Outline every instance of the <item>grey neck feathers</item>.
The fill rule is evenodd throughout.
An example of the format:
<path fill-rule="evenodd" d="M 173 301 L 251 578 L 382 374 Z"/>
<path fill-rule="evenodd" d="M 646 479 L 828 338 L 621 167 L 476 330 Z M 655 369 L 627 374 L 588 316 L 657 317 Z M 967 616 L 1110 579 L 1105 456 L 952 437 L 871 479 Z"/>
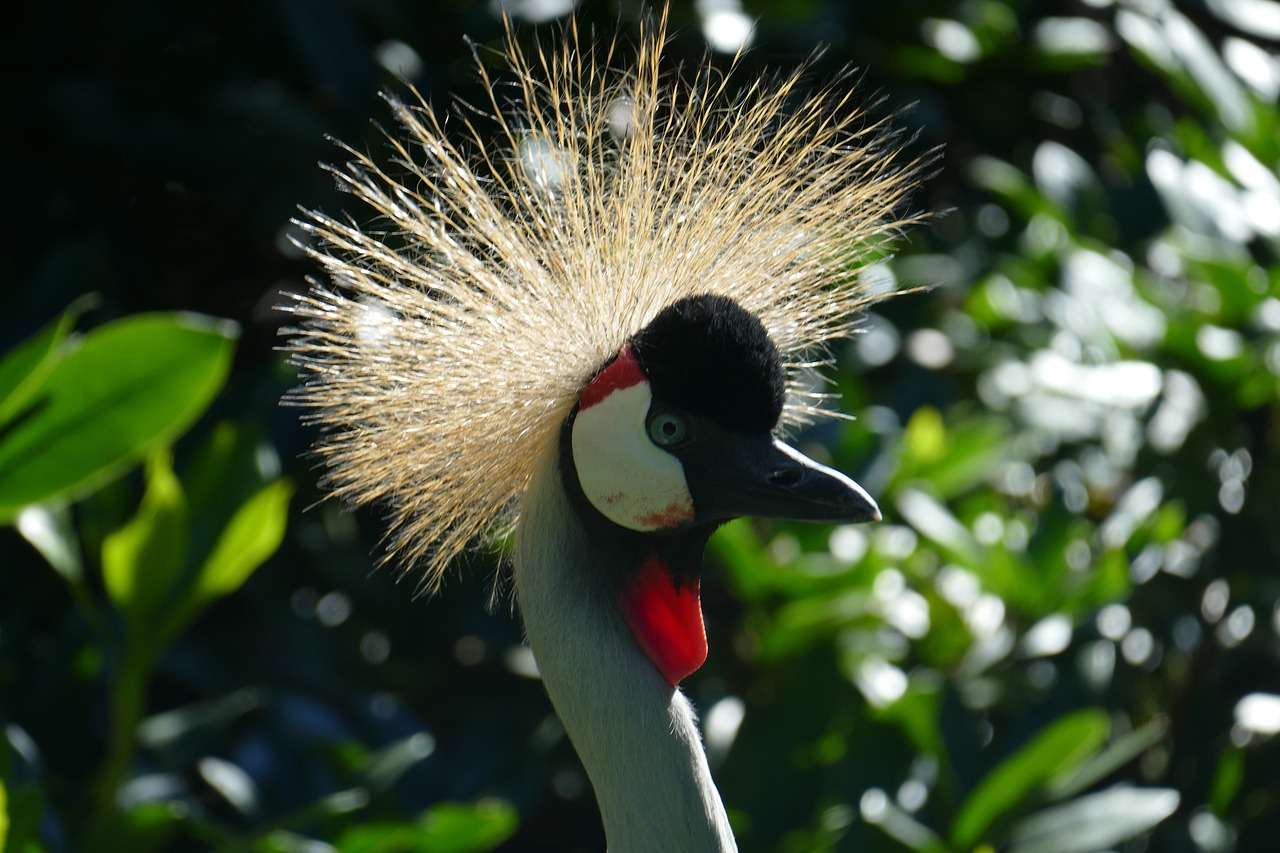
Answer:
<path fill-rule="evenodd" d="M 711 779 L 693 710 L 681 691 L 673 691 L 639 649 L 617 608 L 608 580 L 618 574 L 601 565 L 564 491 L 556 453 L 534 475 L 527 492 L 517 539 L 515 566 L 516 593 L 527 634 L 550 698 L 577 751 L 594 787 L 611 853 L 699 853 L 737 850 L 721 800 Z"/>

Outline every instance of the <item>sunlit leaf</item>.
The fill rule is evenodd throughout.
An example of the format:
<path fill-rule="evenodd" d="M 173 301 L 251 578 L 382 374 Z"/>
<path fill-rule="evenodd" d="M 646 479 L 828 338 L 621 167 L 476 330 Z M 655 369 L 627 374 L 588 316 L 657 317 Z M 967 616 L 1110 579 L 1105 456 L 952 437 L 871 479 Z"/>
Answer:
<path fill-rule="evenodd" d="M 904 432 L 902 451 L 908 460 L 918 466 L 927 466 L 939 460 L 948 452 L 948 442 L 946 430 L 941 413 L 935 408 L 926 406 L 917 410 L 908 422 Z"/>
<path fill-rule="evenodd" d="M 1109 52 L 1114 49 L 1114 40 L 1108 28 L 1096 21 L 1080 17 L 1042 18 L 1031 35 L 1039 66 L 1061 70 L 1090 65 L 1101 65 L 1107 61 Z"/>
<path fill-rule="evenodd" d="M 79 542 L 69 511 L 64 507 L 39 506 L 33 505 L 21 511 L 16 520 L 17 530 L 45 559 L 69 583 L 79 583 L 83 578 L 83 560 Z"/>
<path fill-rule="evenodd" d="M 348 829 L 337 841 L 337 847 L 345 853 L 480 853 L 492 850 L 513 835 L 518 826 L 518 817 L 514 808 L 505 802 L 494 800 L 481 800 L 474 804 L 442 803 L 429 808 L 416 823 L 368 823 Z"/>
<path fill-rule="evenodd" d="M 518 826 L 518 816 L 512 805 L 496 800 L 483 800 L 473 804 L 442 804 L 432 807 L 421 820 L 425 843 L 420 843 L 418 849 L 424 853 L 478 853 L 492 849 L 512 835 Z"/>
<path fill-rule="evenodd" d="M 1100 752 L 1085 761 L 1068 774 L 1055 777 L 1046 787 L 1046 796 L 1051 800 L 1065 799 L 1081 792 L 1117 771 L 1163 739 L 1168 729 L 1167 718 L 1158 717 L 1116 739 Z"/>
<path fill-rule="evenodd" d="M 918 853 L 946 853 L 949 849 L 942 839 L 878 790 L 873 790 L 863 796 L 861 807 L 863 819 L 876 826 L 887 835 L 909 849 Z"/>
<path fill-rule="evenodd" d="M 435 746 L 434 738 L 424 732 L 419 732 L 398 740 L 379 750 L 369 757 L 362 776 L 362 782 L 375 791 L 390 787 L 406 772 L 427 758 L 433 753 Z"/>
<path fill-rule="evenodd" d="M 75 301 L 56 319 L 35 335 L 10 350 L 0 361 L 0 426 L 18 412 L 37 390 L 58 360 L 60 345 L 64 342 L 80 315 L 92 307 L 96 297 L 86 296 Z"/>
<path fill-rule="evenodd" d="M 182 487 L 172 469 L 169 451 L 160 450 L 151 453 L 146 466 L 146 490 L 137 514 L 123 527 L 107 536 L 102 545 L 102 567 L 104 584 L 112 601 L 140 627 L 144 627 L 168 596 L 183 567 L 187 541 L 187 506 Z"/>
<path fill-rule="evenodd" d="M 141 722 L 136 732 L 139 743 L 149 749 L 162 749 L 173 745 L 203 729 L 214 730 L 227 727 L 247 714 L 260 708 L 265 702 L 264 691 L 258 688 L 242 688 L 227 695 L 213 699 L 171 709 L 148 717 Z"/>
<path fill-rule="evenodd" d="M 1008 442 L 1009 427 L 1005 420 L 993 418 L 965 419 L 955 425 L 949 435 L 948 452 L 934 463 L 925 475 L 936 493 L 944 499 L 954 498 L 988 480 L 997 467 L 1010 461 Z"/>
<path fill-rule="evenodd" d="M 1108 734 L 1110 723 L 1105 711 L 1096 709 L 1086 709 L 1059 718 L 1040 731 L 1030 742 L 1011 755 L 981 780 L 960 808 L 952 825 L 951 840 L 956 847 L 967 849 L 975 844 L 995 821 L 1020 804 L 1033 800 L 1042 789 L 1056 778 L 1070 773 L 1101 746 Z"/>
<path fill-rule="evenodd" d="M 285 533 L 288 506 L 293 490 L 292 482 L 281 479 L 268 484 L 239 507 L 217 539 L 212 551 L 202 564 L 188 589 L 166 621 L 165 633 L 173 634 L 213 600 L 233 593 L 249 578 L 251 574 L 277 550 Z"/>
<path fill-rule="evenodd" d="M 280 477 L 280 463 L 275 451 L 252 423 L 235 423 L 223 421 L 216 424 L 180 472 L 191 510 L 192 520 L 192 550 L 199 554 L 208 554 L 232 517 L 241 506 L 264 486 Z"/>
<path fill-rule="evenodd" d="M 229 805 L 242 814 L 251 815 L 260 809 L 260 799 L 255 781 L 243 768 L 233 762 L 213 756 L 206 756 L 197 761 L 197 770 L 203 781 Z"/>
<path fill-rule="evenodd" d="M 225 380 L 238 330 L 232 323 L 191 315 L 154 314 L 121 319 L 87 335 L 55 365 L 0 438 L 0 519 L 12 517 L 20 508 L 89 489 L 114 477 L 143 457 L 150 448 L 168 442 L 189 427 L 211 401 Z"/>
<path fill-rule="evenodd" d="M 897 509 L 916 531 L 948 551 L 965 564 L 973 563 L 981 558 L 983 550 L 973 535 L 951 512 L 946 506 L 932 496 L 918 489 L 904 489 L 898 496 Z"/>
<path fill-rule="evenodd" d="M 1028 219 L 1038 214 L 1050 213 L 1056 219 L 1062 218 L 1061 214 L 1048 199 L 1039 192 L 1026 174 L 1011 164 L 989 156 L 976 156 L 969 163 L 970 177 L 974 184 L 1002 198 L 1009 206 Z"/>
<path fill-rule="evenodd" d="M 1125 785 L 1119 785 L 1101 792 L 1085 796 L 1031 815 L 1014 825 L 1010 834 L 1009 853 L 1088 853 L 1109 849 L 1114 845 L 1147 831 L 1174 813 L 1180 801 L 1179 792 L 1168 788 L 1135 788 Z"/>
<path fill-rule="evenodd" d="M 278 480 L 265 487 L 243 504 L 233 516 L 197 576 L 194 593 L 198 599 L 209 600 L 229 594 L 239 588 L 253 571 L 275 552 L 283 538 L 286 525 L 288 504 L 293 491 L 293 485 L 288 480 Z"/>

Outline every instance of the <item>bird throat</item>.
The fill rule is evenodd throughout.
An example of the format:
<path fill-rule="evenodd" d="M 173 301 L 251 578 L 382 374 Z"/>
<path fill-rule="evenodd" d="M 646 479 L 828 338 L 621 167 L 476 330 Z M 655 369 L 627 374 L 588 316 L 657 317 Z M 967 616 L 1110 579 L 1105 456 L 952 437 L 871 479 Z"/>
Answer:
<path fill-rule="evenodd" d="M 672 688 L 701 667 L 707 657 L 708 649 L 700 598 L 700 577 L 703 554 L 714 525 L 700 525 L 668 533 L 647 533 L 622 527 L 605 518 L 584 494 L 571 451 L 572 418 L 561 432 L 561 476 L 564 489 L 596 554 L 603 555 L 599 564 L 615 568 L 592 580 L 603 583 L 629 628 L 636 644 Z"/>
<path fill-rule="evenodd" d="M 700 579 L 696 570 L 683 577 L 661 558 L 654 556 L 645 561 L 635 575 L 624 583 L 620 596 L 620 607 L 638 645 L 659 672 L 673 688 L 705 663 L 708 647 L 700 600 Z"/>

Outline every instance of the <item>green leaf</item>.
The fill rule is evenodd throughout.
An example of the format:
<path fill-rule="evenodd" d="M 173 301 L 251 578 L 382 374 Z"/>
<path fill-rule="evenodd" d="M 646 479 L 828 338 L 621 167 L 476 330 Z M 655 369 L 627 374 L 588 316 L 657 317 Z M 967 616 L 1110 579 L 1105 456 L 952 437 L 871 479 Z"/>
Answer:
<path fill-rule="evenodd" d="M 100 850 L 121 851 L 127 850 L 131 853 L 148 853 L 172 849 L 174 838 L 186 814 L 172 802 L 162 800 L 144 803 L 112 816 L 95 842 L 94 849 Z"/>
<path fill-rule="evenodd" d="M 1150 829 L 1174 813 L 1181 798 L 1177 790 L 1166 788 L 1134 788 L 1127 785 L 1118 785 L 1104 791 L 1075 799 L 1065 804 L 1046 809 L 1019 821 L 1011 830 L 1009 853 L 1086 853 L 1109 849 Z"/>
<path fill-rule="evenodd" d="M 215 425 L 180 472 L 191 512 L 191 552 L 202 557 L 211 553 L 219 537 L 239 508 L 263 487 L 280 476 L 280 465 L 274 449 L 264 441 L 252 425 L 224 421 Z"/>
<path fill-rule="evenodd" d="M 369 757 L 363 772 L 361 782 L 364 786 L 376 791 L 384 790 L 392 786 L 404 773 L 427 758 L 434 752 L 435 740 L 425 733 L 419 732 L 396 741 L 380 749 Z"/>
<path fill-rule="evenodd" d="M 939 497 L 952 498 L 967 491 L 988 479 L 997 466 L 1008 462 L 1010 458 L 1008 439 L 1009 429 L 1006 421 L 993 418 L 965 420 L 955 425 L 948 437 L 948 449 L 946 454 L 922 474 L 930 483 Z"/>
<path fill-rule="evenodd" d="M 76 300 L 57 318 L 35 335 L 12 349 L 0 362 L 0 426 L 8 421 L 33 395 L 58 359 L 60 346 L 65 340 L 80 315 L 91 308 L 97 297 L 87 296 Z"/>
<path fill-rule="evenodd" d="M 910 814 L 898 806 L 881 792 L 868 792 L 863 799 L 863 818 L 876 826 L 887 835 L 905 847 L 918 853 L 947 853 L 948 848 L 944 841 Z M 870 813 L 866 806 L 869 796 L 875 799 L 875 811 Z"/>
<path fill-rule="evenodd" d="M 948 439 L 945 425 L 941 413 L 933 406 L 922 406 L 912 416 L 905 427 L 903 446 L 903 454 L 917 466 L 925 466 L 935 463 L 944 457 L 948 449 Z"/>
<path fill-rule="evenodd" d="M 750 521 L 746 519 L 737 519 L 723 525 L 709 541 L 709 551 L 725 567 L 735 586 L 734 593 L 745 602 L 759 601 L 772 590 L 778 568 L 768 557 L 763 541 Z"/>
<path fill-rule="evenodd" d="M 3 851 L 6 847 L 9 826 L 7 790 L 2 779 L 0 779 L 0 851 Z"/>
<path fill-rule="evenodd" d="M 287 508 L 294 489 L 290 481 L 280 479 L 265 486 L 240 506 L 218 538 L 211 552 L 199 569 L 192 584 L 176 607 L 165 626 L 165 632 L 170 635 L 177 632 L 193 617 L 213 600 L 231 594 L 245 582 L 255 569 L 275 553 L 283 539 L 287 523 Z"/>
<path fill-rule="evenodd" d="M 153 314 L 126 318 L 93 331 L 55 365 L 0 438 L 0 520 L 8 519 L 25 506 L 88 490 L 119 475 L 157 445 L 168 443 L 188 428 L 210 403 L 226 378 L 238 329 L 233 323 L 192 315 Z"/>
<path fill-rule="evenodd" d="M 102 552 L 103 579 L 108 594 L 116 606 L 126 613 L 134 627 L 144 628 L 168 598 L 183 567 L 187 547 L 188 510 L 182 487 L 172 469 L 170 454 L 167 450 L 156 450 L 149 456 L 146 467 L 146 490 L 137 514 L 123 527 L 108 535 L 103 541 Z"/>
<path fill-rule="evenodd" d="M 973 847 L 995 821 L 1021 803 L 1037 796 L 1046 785 L 1072 772 L 1102 745 L 1111 727 L 1106 713 L 1099 709 L 1086 709 L 1062 717 L 1045 727 L 1031 741 L 1001 763 L 980 782 L 959 809 L 951 831 L 951 840 L 955 847 L 966 849 Z"/>
<path fill-rule="evenodd" d="M 1046 796 L 1051 800 L 1066 799 L 1090 787 L 1124 766 L 1164 738 L 1168 728 L 1167 718 L 1160 716 L 1117 739 L 1100 752 L 1083 762 L 1070 773 L 1057 776 L 1046 788 Z"/>
<path fill-rule="evenodd" d="M 441 803 L 424 812 L 417 822 L 400 824 L 388 823 L 366 824 L 348 829 L 338 840 L 336 846 L 345 853 L 401 853 L 408 850 L 417 853 L 481 853 L 492 850 L 513 835 L 518 826 L 517 813 L 511 805 L 501 801 L 486 799 L 473 804 Z"/>
<path fill-rule="evenodd" d="M 197 576 L 194 595 L 203 602 L 230 594 L 240 587 L 253 571 L 274 553 L 282 542 L 287 522 L 288 504 L 293 492 L 292 482 L 282 479 L 267 485 L 241 506 L 221 535 Z"/>
<path fill-rule="evenodd" d="M 1228 746 L 1223 752 L 1213 775 L 1208 801 L 1215 814 L 1222 816 L 1226 815 L 1231 804 L 1239 792 L 1244 779 L 1244 751 L 1236 746 Z"/>
<path fill-rule="evenodd" d="M 429 809 L 420 822 L 424 834 L 417 848 L 421 853 L 479 853 L 493 849 L 514 834 L 518 826 L 518 817 L 514 808 L 505 802 L 494 800 L 482 800 L 474 804 L 443 803 Z"/>
<path fill-rule="evenodd" d="M 985 550 L 969 530 L 954 515 L 948 507 L 933 496 L 917 488 L 903 488 L 897 498 L 896 507 L 902 518 L 924 537 L 937 544 L 966 567 L 985 560 Z"/>

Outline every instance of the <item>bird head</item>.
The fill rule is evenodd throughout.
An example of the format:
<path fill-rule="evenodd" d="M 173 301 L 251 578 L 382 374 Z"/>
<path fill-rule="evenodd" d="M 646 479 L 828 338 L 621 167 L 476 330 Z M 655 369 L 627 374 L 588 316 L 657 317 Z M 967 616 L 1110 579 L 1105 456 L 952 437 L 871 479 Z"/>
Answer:
<path fill-rule="evenodd" d="M 434 592 L 467 548 L 501 540 L 522 528 L 529 487 L 554 457 L 580 513 L 595 529 L 665 558 L 678 549 L 688 570 L 674 586 L 687 590 L 707 535 L 728 518 L 745 515 L 828 521 L 874 519 L 876 506 L 856 484 L 782 444 L 777 431 L 821 418 L 829 407 L 800 381 L 818 353 L 847 332 L 859 312 L 893 290 L 866 288 L 858 276 L 916 216 L 903 210 L 921 165 L 899 150 L 891 126 L 859 109 L 841 86 L 809 87 L 810 68 L 757 80 L 709 62 L 686 77 L 669 69 L 665 13 L 640 31 L 632 62 L 620 69 L 613 45 L 594 46 L 570 24 L 559 47 L 526 54 L 512 31 L 497 64 L 476 60 L 489 101 L 460 111 L 454 124 L 427 102 L 387 97 L 399 126 L 387 138 L 395 168 L 351 147 L 348 163 L 329 167 L 340 188 L 374 214 L 374 225 L 308 210 L 296 221 L 305 246 L 331 279 L 295 296 L 289 347 L 304 379 L 290 397 L 322 431 L 316 448 L 330 493 L 348 502 L 385 506 L 389 525 L 384 560 L 415 571 L 423 591 Z M 497 124 L 496 141 L 481 133 L 475 111 Z"/>
<path fill-rule="evenodd" d="M 589 382 L 569 423 L 571 457 L 577 484 L 590 506 L 608 521 L 628 530 L 660 535 L 748 516 L 801 520 L 859 522 L 880 518 L 876 504 L 855 481 L 800 454 L 775 436 L 784 409 L 786 377 L 781 356 L 759 320 L 727 296 L 701 295 L 681 299 L 662 311 Z"/>
<path fill-rule="evenodd" d="M 625 574 L 618 581 L 618 602 L 637 642 L 672 686 L 700 667 L 708 654 L 699 598 L 699 563 L 705 538 L 720 523 L 738 516 L 854 522 L 880 519 L 878 506 L 855 481 L 804 456 L 774 436 L 784 411 L 786 375 L 781 356 L 760 320 L 726 296 L 700 295 L 683 298 L 663 310 L 590 380 L 564 428 L 567 450 L 563 455 L 566 486 L 598 537 L 624 543 L 613 551 L 630 557 Z"/>

